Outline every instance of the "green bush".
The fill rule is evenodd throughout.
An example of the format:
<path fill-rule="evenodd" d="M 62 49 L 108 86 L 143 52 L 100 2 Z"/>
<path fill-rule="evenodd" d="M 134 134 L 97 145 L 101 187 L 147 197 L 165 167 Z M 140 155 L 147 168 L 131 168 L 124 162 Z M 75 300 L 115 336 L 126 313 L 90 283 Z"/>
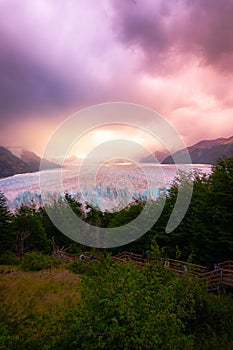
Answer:
<path fill-rule="evenodd" d="M 20 259 L 12 252 L 10 251 L 6 251 L 0 255 L 0 265 L 19 265 L 20 263 Z"/>
<path fill-rule="evenodd" d="M 30 253 L 25 254 L 24 258 L 23 258 L 21 266 L 22 270 L 27 271 L 39 271 L 45 269 L 49 269 L 53 267 L 58 266 L 60 263 L 60 261 L 47 255 L 45 255 L 41 253 L 32 252 Z"/>
<path fill-rule="evenodd" d="M 94 261 L 87 263 L 78 261 L 74 261 L 66 266 L 72 272 L 78 274 L 84 274 L 88 276 L 93 276 L 97 273 L 96 271 L 98 267 L 98 261 Z"/>
<path fill-rule="evenodd" d="M 55 340 L 54 349 L 64 349 L 68 350 L 83 349 L 106 349 L 117 350 L 121 349 L 134 350 L 167 349 L 213 350 L 218 349 L 227 350 L 233 347 L 231 336 L 233 329 L 233 303 L 231 298 L 227 296 L 220 296 L 209 294 L 207 290 L 199 286 L 197 279 L 193 278 L 188 275 L 179 276 L 171 271 L 165 269 L 161 263 L 152 262 L 139 270 L 134 263 L 123 264 L 113 263 L 110 259 L 105 259 L 95 266 L 95 276 L 89 276 L 86 272 L 82 274 L 81 281 L 79 288 L 82 299 L 78 302 L 78 309 L 74 312 L 70 309 L 63 321 L 63 328 L 66 332 L 60 334 Z M 72 265 L 74 271 L 91 268 L 92 264 L 83 264 L 75 261 Z"/>

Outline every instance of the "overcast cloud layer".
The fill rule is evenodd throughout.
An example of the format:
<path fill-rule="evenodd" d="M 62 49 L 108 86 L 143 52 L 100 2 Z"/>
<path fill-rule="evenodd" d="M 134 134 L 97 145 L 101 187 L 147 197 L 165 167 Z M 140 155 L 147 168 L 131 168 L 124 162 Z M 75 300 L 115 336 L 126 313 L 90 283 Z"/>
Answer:
<path fill-rule="evenodd" d="M 233 0 L 127 0 L 123 1 L 67 0 L 0 0 L 0 115 L 1 121 L 0 144 L 10 145 L 26 145 L 37 152 L 41 152 L 53 129 L 70 115 L 83 108 L 99 103 L 115 101 L 124 101 L 142 104 L 156 110 L 167 118 L 177 129 L 188 145 L 202 139 L 232 136 L 233 132 L 233 64 Z"/>

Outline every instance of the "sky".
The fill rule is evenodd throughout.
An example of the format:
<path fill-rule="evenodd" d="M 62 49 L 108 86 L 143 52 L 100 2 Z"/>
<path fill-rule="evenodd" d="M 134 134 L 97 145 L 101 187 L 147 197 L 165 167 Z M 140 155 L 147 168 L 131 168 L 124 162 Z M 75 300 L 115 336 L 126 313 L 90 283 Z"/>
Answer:
<path fill-rule="evenodd" d="M 128 102 L 142 105 L 153 109 L 165 118 L 177 131 L 187 146 L 194 144 L 200 140 L 233 136 L 233 0 L 227 0 L 88 0 L 0 0 L 0 144 L 6 146 L 22 146 L 41 155 L 54 130 L 71 115 L 85 108 L 98 104 L 110 102 Z M 83 157 L 87 151 L 84 145 L 95 145 L 99 142 L 120 134 L 122 130 L 120 126 L 117 131 L 106 128 L 93 131 L 82 140 L 82 149 L 76 151 L 75 155 Z M 150 144 L 149 139 L 139 130 L 136 138 Z M 126 137 L 132 135 L 132 129 L 124 130 Z"/>

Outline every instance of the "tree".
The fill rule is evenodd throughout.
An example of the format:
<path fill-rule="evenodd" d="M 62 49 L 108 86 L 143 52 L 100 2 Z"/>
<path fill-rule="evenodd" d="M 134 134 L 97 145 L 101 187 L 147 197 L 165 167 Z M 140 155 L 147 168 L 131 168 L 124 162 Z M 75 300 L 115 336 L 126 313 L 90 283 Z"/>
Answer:
<path fill-rule="evenodd" d="M 39 216 L 44 228 L 47 237 L 50 242 L 54 242 L 54 244 L 60 248 L 68 248 L 69 251 L 75 253 L 77 249 L 78 244 L 66 236 L 62 233 L 60 231 L 53 223 L 49 217 L 44 207 L 43 207 L 38 210 L 38 212 Z"/>
<path fill-rule="evenodd" d="M 15 232 L 16 236 L 16 240 L 15 244 L 16 252 L 18 256 L 23 256 L 26 252 L 35 250 L 44 252 L 48 252 L 50 247 L 49 241 L 46 235 L 45 230 L 40 219 L 40 217 L 34 208 L 30 208 L 28 207 L 22 206 L 15 215 L 13 223 L 13 228 Z"/>
<path fill-rule="evenodd" d="M 212 239 L 211 216 L 211 209 L 209 203 L 209 180 L 208 176 L 196 173 L 193 176 L 182 174 L 175 181 L 168 195 L 163 212 L 161 217 L 152 229 L 152 231 L 156 237 L 159 246 L 164 248 L 166 255 L 172 258 L 176 258 L 177 247 L 181 252 L 180 259 L 187 260 L 191 253 L 195 258 L 195 262 L 204 264 L 208 264 L 212 259 L 213 252 L 211 248 L 213 245 Z M 176 202 L 178 191 L 180 186 L 185 186 L 188 181 L 193 181 L 193 189 L 191 201 L 185 216 L 176 229 L 170 233 L 165 232 L 166 225 Z"/>
<path fill-rule="evenodd" d="M 222 299 L 218 296 L 209 294 L 206 288 L 200 286 L 197 279 L 187 274 L 180 276 L 165 268 L 159 258 L 151 261 L 139 269 L 134 263 L 114 263 L 109 257 L 100 262 L 96 264 L 94 274 L 82 274 L 82 282 L 80 286 L 80 298 L 77 310 L 68 312 L 64 327 L 67 331 L 56 344 L 55 348 L 68 350 L 81 349 L 125 349 L 129 350 L 172 349 L 230 349 L 232 345 L 233 317 L 233 304 L 231 299 L 226 296 Z M 158 247 L 155 243 L 151 251 L 152 256 L 158 258 L 160 254 Z M 85 266 L 89 268 L 91 264 Z"/>
<path fill-rule="evenodd" d="M 208 176 L 196 173 L 193 179 L 193 190 L 191 202 L 184 218 L 177 228 L 169 234 L 165 233 L 166 224 L 176 201 L 179 187 L 183 183 L 184 177 L 174 183 L 166 201 L 164 210 L 160 218 L 151 231 L 156 236 L 159 246 L 165 248 L 166 254 L 170 257 L 175 258 L 176 245 L 182 252 L 181 258 L 186 260 L 190 254 L 194 254 L 194 262 L 206 265 L 214 262 L 232 258 L 233 252 L 233 158 L 220 158 L 213 170 L 212 174 Z"/>
<path fill-rule="evenodd" d="M 178 349 L 192 345 L 193 341 L 192 337 L 185 332 L 186 325 L 182 319 L 186 314 L 187 318 L 194 315 L 193 306 L 188 297 L 176 304 L 176 287 L 180 282 L 179 278 L 169 271 L 164 269 L 161 264 L 153 263 L 142 269 L 137 269 L 135 264 L 124 264 L 114 263 L 108 258 L 96 265 L 96 274 L 92 277 L 82 275 L 81 293 L 82 299 L 75 318 L 74 317 L 65 338 L 61 340 L 61 345 L 68 349 L 129 349 Z M 187 294 L 192 294 L 192 290 L 186 289 Z"/>
<path fill-rule="evenodd" d="M 209 203 L 211 210 L 211 219 L 212 223 L 211 227 L 213 231 L 213 238 L 214 240 L 213 249 L 216 253 L 216 260 L 228 259 L 232 257 L 233 253 L 233 158 L 228 158 L 224 157 L 219 159 L 218 160 L 216 165 L 213 169 L 213 173 L 210 177 L 210 192 Z"/>
<path fill-rule="evenodd" d="M 0 253 L 2 253 L 13 248 L 14 240 L 14 235 L 12 234 L 11 227 L 12 215 L 7 205 L 7 201 L 6 198 L 2 192 L 0 190 Z"/>

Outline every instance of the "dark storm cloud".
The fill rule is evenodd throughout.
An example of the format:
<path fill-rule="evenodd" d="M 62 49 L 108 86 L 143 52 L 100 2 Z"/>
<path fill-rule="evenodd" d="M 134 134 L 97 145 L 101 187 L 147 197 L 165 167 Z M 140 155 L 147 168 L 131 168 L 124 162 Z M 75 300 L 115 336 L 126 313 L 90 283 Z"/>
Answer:
<path fill-rule="evenodd" d="M 142 104 L 150 107 L 165 115 L 186 136 L 189 131 L 193 141 L 198 139 L 200 134 L 207 138 L 229 136 L 232 114 L 233 99 L 231 89 L 233 78 L 232 71 L 233 47 L 233 0 L 114 0 L 106 1 L 84 0 L 0 0 L 0 145 L 3 137 L 10 143 L 20 144 L 28 139 L 28 133 L 33 135 L 28 142 L 34 147 L 36 131 L 41 130 L 38 148 L 42 147 L 49 132 L 68 116 L 84 108 L 95 104 L 114 101 L 124 101 Z M 213 126 L 211 134 L 209 125 Z M 154 121 L 144 121 L 148 124 Z M 196 125 L 193 131 L 194 120 Z"/>
<path fill-rule="evenodd" d="M 102 102 L 102 96 L 105 92 L 100 83 L 101 78 L 99 59 L 104 50 L 100 48 L 104 46 L 104 39 L 99 35 L 100 40 L 97 41 L 101 28 L 97 33 L 94 22 L 95 10 L 91 3 L 88 4 L 84 1 L 77 2 L 72 0 L 68 2 L 61 0 L 57 2 L 44 0 L 37 1 L 25 0 L 0 0 L 0 115 L 1 121 L 9 122 L 19 118 L 34 118 L 36 115 L 45 119 L 56 113 L 67 113 L 67 110 L 74 112 L 78 109 L 93 103 Z M 101 15 L 97 21 L 102 22 Z"/>
<path fill-rule="evenodd" d="M 184 41 L 189 48 L 188 42 L 191 38 L 190 50 L 195 44 L 197 48 L 200 49 L 204 59 L 204 63 L 212 65 L 226 72 L 233 72 L 232 64 L 233 56 L 233 35 L 232 37 L 233 29 L 233 0 L 196 0 L 194 1 L 189 1 L 190 12 L 188 17 L 189 21 L 186 23 L 187 31 L 184 30 Z"/>
<path fill-rule="evenodd" d="M 67 80 L 65 74 L 65 65 L 62 73 L 54 70 L 43 62 L 33 56 L 32 57 L 26 52 L 13 43 L 0 32 L 1 39 L 0 50 L 0 103 L 1 119 L 9 115 L 16 118 L 22 113 L 31 113 L 35 114 L 39 111 L 42 116 L 44 111 L 48 111 L 50 107 L 57 109 L 73 103 L 78 103 L 83 97 L 86 88 L 82 77 L 81 68 L 79 84 L 74 85 L 72 80 Z"/>
<path fill-rule="evenodd" d="M 151 70 L 151 68 L 158 70 L 162 73 L 162 56 L 166 53 L 171 44 L 172 39 L 167 31 L 164 19 L 170 16 L 170 10 L 166 5 L 150 1 L 142 4 L 142 2 L 129 0 L 120 3 L 117 1 L 113 1 L 115 12 L 115 21 L 113 25 L 115 31 L 118 38 L 123 44 L 136 50 L 142 50 L 144 57 L 144 63 L 147 70 Z"/>
<path fill-rule="evenodd" d="M 149 0 L 145 3 L 138 0 L 132 1 L 130 0 L 119 3 L 117 0 L 113 1 L 115 12 L 115 19 L 114 28 L 116 31 L 118 39 L 126 46 L 141 50 L 144 56 L 144 69 L 148 71 L 154 70 L 158 74 L 162 75 L 166 73 L 180 68 L 186 63 L 188 54 L 190 59 L 197 58 L 200 64 L 211 65 L 225 72 L 232 72 L 233 46 L 233 0 L 183 0 L 151 1 Z"/>

